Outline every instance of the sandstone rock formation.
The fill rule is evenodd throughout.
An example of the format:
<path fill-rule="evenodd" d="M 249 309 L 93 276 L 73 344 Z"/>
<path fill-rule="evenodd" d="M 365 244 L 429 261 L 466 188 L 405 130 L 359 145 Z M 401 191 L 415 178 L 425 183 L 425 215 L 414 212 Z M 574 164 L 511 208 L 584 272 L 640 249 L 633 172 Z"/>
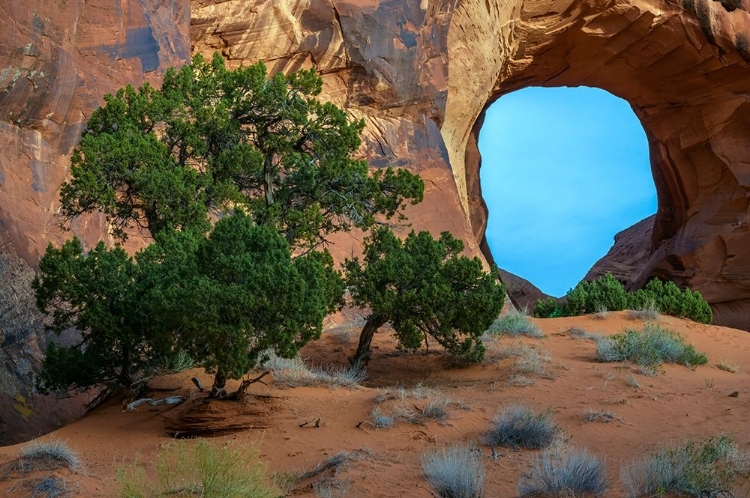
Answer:
<path fill-rule="evenodd" d="M 644 266 L 632 273 L 635 286 L 657 275 L 700 290 L 715 309 L 717 323 L 750 329 L 750 243 L 748 204 L 750 185 L 750 102 L 750 19 L 747 0 L 207 0 L 117 0 L 9 1 L 0 6 L 0 177 L 0 237 L 33 266 L 47 243 L 69 236 L 56 230 L 57 191 L 67 172 L 70 151 L 101 96 L 125 84 L 157 79 L 164 67 L 187 60 L 190 53 L 219 51 L 234 65 L 263 60 L 275 72 L 315 66 L 325 81 L 325 96 L 367 122 L 362 153 L 373 167 L 400 166 L 420 171 L 427 184 L 426 201 L 408 212 L 414 228 L 450 231 L 467 241 L 468 251 L 477 254 L 485 249 L 486 212 L 479 183 L 480 158 L 476 145 L 485 107 L 502 95 L 526 86 L 586 85 L 600 87 L 629 101 L 647 132 L 659 202 Z M 89 242 L 108 236 L 99 218 L 78 219 L 71 228 Z M 336 252 L 347 255 L 357 240 L 344 234 Z"/>
<path fill-rule="evenodd" d="M 616 234 L 614 238 L 614 244 L 607 254 L 597 261 L 584 278 L 584 280 L 593 280 L 609 272 L 623 283 L 627 289 L 632 290 L 636 288 L 637 281 L 651 254 L 651 243 L 655 216 L 652 215 L 637 223 L 631 227 Z"/>
<path fill-rule="evenodd" d="M 30 284 L 34 272 L 28 264 L 35 265 L 47 244 L 71 236 L 59 230 L 56 215 L 59 188 L 69 169 L 69 156 L 90 114 L 102 101 L 103 95 L 127 84 L 140 84 L 147 79 L 157 83 L 164 69 L 189 57 L 189 2 L 166 0 L 154 3 L 142 0 L 66 0 L 62 1 L 30 0 L 2 2 L 0 7 L 0 193 L 0 295 L 3 299 L 0 309 L 0 369 L 0 444 L 20 441 L 37 435 L 81 414 L 83 406 L 91 397 L 88 393 L 64 393 L 57 398 L 37 396 L 31 390 L 33 372 L 38 371 L 42 350 L 47 339 L 35 310 Z M 107 236 L 106 226 L 96 217 L 89 217 L 72 223 L 72 232 L 91 243 Z"/>

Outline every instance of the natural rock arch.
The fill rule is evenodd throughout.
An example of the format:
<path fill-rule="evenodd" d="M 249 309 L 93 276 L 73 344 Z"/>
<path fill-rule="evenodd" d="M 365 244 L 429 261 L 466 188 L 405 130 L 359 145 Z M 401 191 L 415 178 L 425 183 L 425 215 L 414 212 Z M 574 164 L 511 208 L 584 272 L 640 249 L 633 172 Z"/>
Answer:
<path fill-rule="evenodd" d="M 487 220 L 477 173 L 481 162 L 475 145 L 485 109 L 495 98 L 525 86 L 598 86 L 628 101 L 643 124 L 649 140 L 652 169 L 660 202 L 649 240 L 640 233 L 649 256 L 637 273 L 627 276 L 633 286 L 641 285 L 652 276 L 667 278 L 701 291 L 714 308 L 716 323 L 747 328 L 750 303 L 750 234 L 747 229 L 750 146 L 748 132 L 750 75 L 747 50 L 748 16 L 741 2 L 687 1 L 681 3 L 670 1 L 629 2 L 608 1 L 578 1 L 556 2 L 554 11 L 544 2 L 517 2 L 513 5 L 482 2 L 462 2 L 453 18 L 448 44 L 452 67 L 462 67 L 461 72 L 491 73 L 479 79 L 493 84 L 467 90 L 457 86 L 449 91 L 445 122 L 455 121 L 446 137 L 461 196 L 468 208 L 475 236 L 480 240 Z M 450 40 L 484 17 L 488 19 L 472 46 L 483 47 L 480 40 L 500 40 L 496 47 L 488 50 L 460 50 L 471 45 Z M 491 54 L 500 54 L 494 67 L 485 62 Z M 460 168 L 463 164 L 466 181 L 465 192 L 460 182 Z M 467 138 L 460 137 L 458 131 L 472 127 Z M 474 122 L 468 108 L 477 112 Z"/>

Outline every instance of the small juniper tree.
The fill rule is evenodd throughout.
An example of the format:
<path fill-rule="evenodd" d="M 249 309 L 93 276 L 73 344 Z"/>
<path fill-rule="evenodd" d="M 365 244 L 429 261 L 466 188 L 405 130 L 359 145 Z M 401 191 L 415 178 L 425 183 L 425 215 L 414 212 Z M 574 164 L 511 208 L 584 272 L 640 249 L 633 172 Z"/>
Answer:
<path fill-rule="evenodd" d="M 51 328 L 58 334 L 73 326 L 81 332 L 81 340 L 71 347 L 58 346 L 54 342 L 48 345 L 41 375 L 37 380 L 37 386 L 42 393 L 54 389 L 84 387 L 99 383 L 117 383 L 130 388 L 142 372 L 152 349 L 149 343 L 149 324 L 142 307 L 139 271 L 135 262 L 120 246 L 109 250 L 101 242 L 85 256 L 80 240 L 74 238 L 59 249 L 49 246 L 40 263 L 40 276 L 34 282 L 38 308 L 52 317 Z"/>
<path fill-rule="evenodd" d="M 365 242 L 363 262 L 357 258 L 345 261 L 346 283 L 355 304 L 369 307 L 372 311 L 362 331 L 357 352 L 350 360 L 354 364 L 368 362 L 373 334 L 384 324 L 390 322 L 401 346 L 414 349 L 432 338 L 452 354 L 469 361 L 480 361 L 484 353 L 481 335 L 499 314 L 504 300 L 504 289 L 493 274 L 483 271 L 481 263 L 477 258 L 470 259 L 459 255 L 464 244 L 445 231 L 437 241 L 428 232 L 412 233 L 402 243 L 389 228 L 382 227 L 375 230 Z"/>

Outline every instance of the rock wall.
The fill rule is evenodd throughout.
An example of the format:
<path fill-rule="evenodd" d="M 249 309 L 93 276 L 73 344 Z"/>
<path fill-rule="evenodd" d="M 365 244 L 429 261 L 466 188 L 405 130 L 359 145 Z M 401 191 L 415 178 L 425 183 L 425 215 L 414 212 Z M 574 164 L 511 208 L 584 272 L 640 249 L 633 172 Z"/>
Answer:
<path fill-rule="evenodd" d="M 0 186 L 0 399 L 0 445 L 16 442 L 37 436 L 81 415 L 85 404 L 94 394 L 73 392 L 52 396 L 37 396 L 32 389 L 33 375 L 39 368 L 43 350 L 48 338 L 36 309 L 30 284 L 34 274 L 33 267 L 49 242 L 58 243 L 71 235 L 59 229 L 57 214 L 59 188 L 68 171 L 71 150 L 77 142 L 90 114 L 103 101 L 102 96 L 127 84 L 141 84 L 145 79 L 157 83 L 165 68 L 189 58 L 189 24 L 190 6 L 188 0 L 65 0 L 59 1 L 30 0 L 0 2 Z M 72 232 L 90 243 L 108 236 L 106 227 L 97 216 L 75 220 L 70 227 Z"/>
<path fill-rule="evenodd" d="M 375 167 L 396 166 L 418 170 L 426 181 L 426 201 L 408 211 L 413 228 L 450 231 L 467 241 L 469 253 L 489 255 L 484 238 L 487 216 L 479 182 L 480 155 L 475 144 L 486 107 L 498 97 L 525 86 L 598 86 L 629 101 L 647 132 L 659 202 L 643 268 L 633 270 L 634 285 L 659 275 L 701 291 L 715 309 L 717 323 L 750 329 L 750 237 L 748 226 L 750 90 L 750 23 L 747 0 L 194 0 L 62 0 L 51 2 L 9 0 L 0 5 L 0 181 L 0 241 L 33 266 L 49 241 L 56 243 L 69 236 L 57 229 L 57 192 L 68 171 L 69 155 L 91 111 L 102 102 L 102 95 L 128 83 L 157 82 L 164 68 L 187 60 L 190 53 L 219 51 L 234 65 L 264 60 L 273 72 L 315 66 L 325 81 L 324 96 L 367 122 L 361 154 Z M 96 216 L 73 221 L 71 229 L 89 243 L 108 236 L 106 228 Z M 348 255 L 357 245 L 358 235 L 342 235 L 335 252 Z"/>

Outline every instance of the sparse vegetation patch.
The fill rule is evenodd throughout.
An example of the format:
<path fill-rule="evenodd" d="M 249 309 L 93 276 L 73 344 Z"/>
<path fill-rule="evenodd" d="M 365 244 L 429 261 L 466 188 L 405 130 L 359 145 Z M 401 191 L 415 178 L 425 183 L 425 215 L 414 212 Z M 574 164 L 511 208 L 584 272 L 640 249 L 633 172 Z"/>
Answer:
<path fill-rule="evenodd" d="M 480 452 L 476 449 L 460 446 L 455 446 L 422 455 L 422 467 L 425 477 L 430 483 L 437 496 L 441 498 L 480 498 L 484 495 L 485 481 L 485 471 L 480 459 Z"/>
<path fill-rule="evenodd" d="M 603 496 L 608 487 L 605 466 L 603 460 L 585 450 L 571 450 L 562 454 L 544 453 L 535 460 L 530 471 L 522 475 L 517 488 L 519 495 L 523 497 L 529 496 L 542 497 L 567 498 L 590 496 Z"/>
<path fill-rule="evenodd" d="M 721 490 L 732 490 L 741 477 L 747 478 L 750 474 L 750 462 L 747 454 L 741 451 L 729 436 L 720 436 L 702 441 L 690 440 L 683 446 L 662 451 L 640 460 L 621 467 L 621 478 L 631 498 L 658 496 L 673 492 L 690 496 L 722 496 L 713 494 Z"/>
<path fill-rule="evenodd" d="M 219 448 L 202 439 L 189 443 L 185 441 L 166 444 L 158 455 L 156 461 L 157 480 L 153 480 L 148 477 L 142 465 L 137 463 L 126 469 L 118 469 L 117 475 L 120 486 L 120 496 L 124 498 L 135 498 L 181 496 L 202 496 L 216 498 L 238 498 L 242 497 L 265 498 L 277 498 L 278 490 L 266 484 L 265 479 L 266 467 L 258 458 L 258 449 L 252 445 L 237 445 L 227 444 Z"/>
<path fill-rule="evenodd" d="M 670 331 L 653 324 L 646 324 L 642 331 L 627 329 L 622 333 L 608 337 L 604 337 L 597 341 L 597 360 L 605 362 L 629 361 L 642 366 L 651 367 L 660 365 L 664 363 L 676 363 L 691 367 L 706 364 L 708 360 L 704 354 L 699 352 L 691 345 L 686 344 L 683 338 Z"/>
<path fill-rule="evenodd" d="M 608 273 L 592 281 L 583 281 L 569 291 L 564 299 L 559 300 L 551 299 L 539 300 L 534 309 L 534 317 L 549 318 L 561 316 L 576 316 L 586 314 L 595 314 L 602 318 L 607 311 L 634 310 L 630 315 L 635 318 L 652 320 L 658 318 L 659 313 L 686 318 L 702 323 L 712 323 L 712 310 L 699 292 L 688 289 L 682 291 L 672 282 L 663 282 L 657 279 L 650 280 L 643 288 L 633 292 L 626 291 L 623 285 L 612 274 Z"/>
<path fill-rule="evenodd" d="M 536 413 L 523 405 L 515 405 L 507 408 L 500 413 L 492 423 L 491 429 L 487 432 L 484 438 L 485 444 L 492 446 L 504 446 L 512 448 L 539 449 L 551 445 L 555 438 L 557 431 L 557 427 L 548 413 Z"/>
<path fill-rule="evenodd" d="M 487 330 L 487 333 L 494 336 L 507 336 L 516 337 L 522 335 L 530 337 L 539 338 L 544 336 L 538 326 L 531 321 L 524 313 L 514 310 L 495 320 Z"/>

